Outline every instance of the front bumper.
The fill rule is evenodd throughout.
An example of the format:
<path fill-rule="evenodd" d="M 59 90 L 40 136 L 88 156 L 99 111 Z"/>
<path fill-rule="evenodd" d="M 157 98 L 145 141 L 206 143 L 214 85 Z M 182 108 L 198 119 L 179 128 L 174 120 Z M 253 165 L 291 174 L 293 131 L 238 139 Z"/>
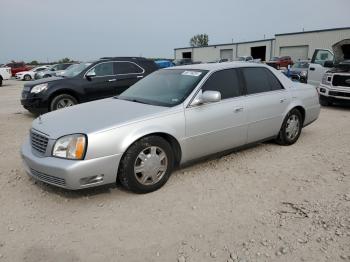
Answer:
<path fill-rule="evenodd" d="M 350 88 L 345 89 L 341 88 L 330 87 L 326 85 L 320 84 L 317 88 L 319 94 L 330 99 L 335 100 L 345 100 L 350 101 Z"/>
<path fill-rule="evenodd" d="M 21 75 L 17 75 L 14 77 L 18 80 L 23 80 L 23 77 L 25 76 Z"/>
<path fill-rule="evenodd" d="M 28 136 L 21 149 L 21 155 L 26 173 L 35 179 L 56 186 L 67 189 L 74 190 L 82 189 L 107 184 L 115 183 L 116 181 L 119 163 L 122 156 L 122 154 L 118 154 L 99 158 L 84 160 L 70 160 L 51 157 L 42 157 L 35 154 L 31 148 L 29 136 Z M 101 181 L 93 183 L 87 183 L 86 181 L 95 176 L 103 177 Z"/>

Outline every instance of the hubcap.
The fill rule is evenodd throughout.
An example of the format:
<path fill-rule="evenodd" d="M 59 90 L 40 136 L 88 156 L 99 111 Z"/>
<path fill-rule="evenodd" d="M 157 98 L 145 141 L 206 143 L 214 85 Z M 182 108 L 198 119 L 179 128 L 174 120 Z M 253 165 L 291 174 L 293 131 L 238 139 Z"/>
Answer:
<path fill-rule="evenodd" d="M 299 119 L 296 115 L 292 115 L 288 118 L 286 128 L 286 135 L 289 140 L 292 140 L 298 135 L 300 127 L 300 123 Z"/>
<path fill-rule="evenodd" d="M 57 109 L 59 109 L 72 106 L 75 104 L 72 100 L 68 98 L 64 98 L 64 99 L 59 100 L 57 104 Z"/>
<path fill-rule="evenodd" d="M 155 146 L 150 146 L 152 147 L 148 147 L 140 152 L 135 161 L 134 168 L 134 172 L 135 176 L 139 183 L 146 185 L 151 185 L 155 184 L 161 180 L 165 174 L 168 166 L 168 160 L 167 156 L 164 151 L 160 148 Z"/>

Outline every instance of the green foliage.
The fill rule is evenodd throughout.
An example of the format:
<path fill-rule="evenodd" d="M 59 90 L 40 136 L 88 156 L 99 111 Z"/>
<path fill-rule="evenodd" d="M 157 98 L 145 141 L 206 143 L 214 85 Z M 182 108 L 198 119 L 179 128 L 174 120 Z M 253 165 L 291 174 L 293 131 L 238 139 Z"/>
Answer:
<path fill-rule="evenodd" d="M 69 59 L 71 58 L 66 58 L 68 57 L 64 58 L 58 61 L 58 63 L 67 63 L 72 62 L 74 61 Z"/>
<path fill-rule="evenodd" d="M 32 65 L 39 65 L 39 62 L 36 60 L 31 61 L 29 64 Z"/>
<path fill-rule="evenodd" d="M 209 40 L 209 38 L 207 34 L 200 34 L 193 36 L 190 40 L 190 46 L 195 47 L 199 47 L 208 46 Z"/>

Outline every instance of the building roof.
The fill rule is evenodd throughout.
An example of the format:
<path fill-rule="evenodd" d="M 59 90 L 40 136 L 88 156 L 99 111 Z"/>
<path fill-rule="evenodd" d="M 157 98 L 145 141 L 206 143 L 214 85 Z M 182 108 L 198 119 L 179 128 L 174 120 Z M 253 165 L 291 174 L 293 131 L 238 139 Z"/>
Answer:
<path fill-rule="evenodd" d="M 274 40 L 274 38 L 270 38 L 268 39 L 256 40 L 252 41 L 236 42 L 232 43 L 220 44 L 216 44 L 200 47 L 189 47 L 175 48 L 175 50 L 182 49 L 188 49 L 197 48 L 214 47 L 221 46 L 234 45 L 239 44 L 252 43 L 259 42 L 270 41 Z"/>
<path fill-rule="evenodd" d="M 259 42 L 270 41 L 275 40 L 275 38 L 268 38 L 270 39 L 265 39 L 250 41 L 238 42 L 232 43 L 220 44 L 210 45 L 202 47 L 188 47 L 176 48 L 173 50 L 188 49 L 203 48 L 208 47 L 212 47 L 223 46 L 232 45 L 243 44 Z M 275 36 L 293 35 L 298 34 L 314 33 L 321 32 L 331 31 L 342 30 L 346 30 L 350 29 L 350 27 L 344 27 L 340 28 L 333 28 L 317 30 L 309 31 L 293 32 L 289 33 L 285 33 L 275 34 Z"/>
<path fill-rule="evenodd" d="M 275 36 L 279 36 L 290 35 L 298 34 L 313 33 L 323 32 L 332 31 L 342 30 L 346 30 L 350 29 L 350 27 L 343 27 L 341 28 L 335 28 L 323 29 L 317 30 L 305 31 L 297 32 L 285 33 L 275 34 Z"/>

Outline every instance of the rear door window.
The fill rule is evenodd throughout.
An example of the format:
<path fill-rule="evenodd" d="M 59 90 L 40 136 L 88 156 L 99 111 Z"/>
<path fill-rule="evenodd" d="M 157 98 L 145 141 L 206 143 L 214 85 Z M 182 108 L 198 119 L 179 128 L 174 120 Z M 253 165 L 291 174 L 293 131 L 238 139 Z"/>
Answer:
<path fill-rule="evenodd" d="M 275 76 L 268 69 L 264 68 L 253 68 L 248 67 L 250 68 L 241 68 L 243 76 L 245 81 L 247 92 L 248 95 L 277 90 L 279 90 L 283 89 L 283 87 Z"/>
<path fill-rule="evenodd" d="M 221 98 L 224 99 L 240 96 L 241 94 L 240 82 L 239 81 L 238 74 L 237 70 L 233 69 L 226 69 L 228 70 L 224 70 L 213 73 L 205 83 L 202 88 L 202 91 L 219 91 L 221 94 Z"/>
<path fill-rule="evenodd" d="M 117 74 L 138 74 L 143 73 L 144 70 L 139 66 L 134 63 L 128 62 L 115 62 L 116 70 Z"/>

